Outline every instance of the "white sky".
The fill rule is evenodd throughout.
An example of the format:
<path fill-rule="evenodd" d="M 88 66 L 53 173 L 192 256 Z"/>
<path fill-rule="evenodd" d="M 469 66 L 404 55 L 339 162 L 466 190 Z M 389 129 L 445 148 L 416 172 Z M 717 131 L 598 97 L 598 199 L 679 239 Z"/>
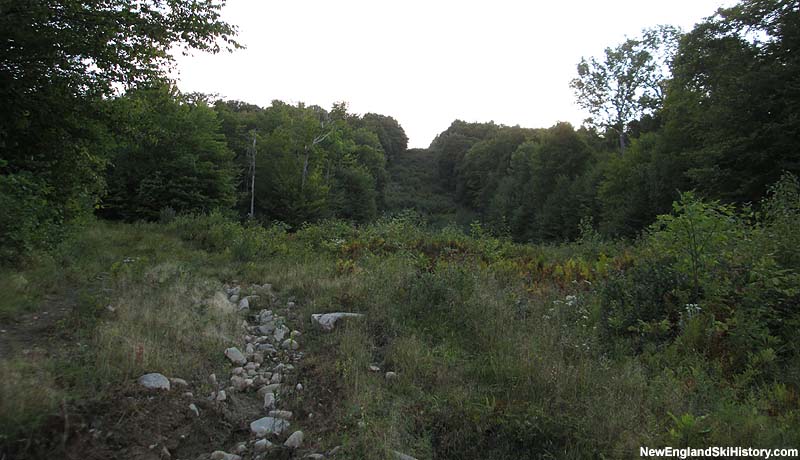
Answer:
<path fill-rule="evenodd" d="M 729 0 L 617 0 L 595 1 L 562 0 L 548 1 L 442 1 L 268 0 L 229 0 L 222 17 L 240 28 L 238 40 L 248 48 L 227 54 L 178 57 L 178 87 L 185 92 L 199 91 L 266 106 L 276 98 L 290 103 L 303 102 L 329 108 L 333 102 L 346 101 L 352 113 L 376 112 L 396 118 L 410 137 L 409 147 L 427 147 L 436 134 L 446 129 L 453 120 L 486 121 L 529 127 L 548 127 L 559 121 L 569 121 L 578 127 L 586 116 L 576 105 L 569 85 L 580 57 L 600 55 L 605 47 L 616 45 L 627 36 L 637 36 L 641 29 L 659 24 L 673 24 L 688 30 L 699 20 L 714 13 L 717 8 L 735 3 Z"/>

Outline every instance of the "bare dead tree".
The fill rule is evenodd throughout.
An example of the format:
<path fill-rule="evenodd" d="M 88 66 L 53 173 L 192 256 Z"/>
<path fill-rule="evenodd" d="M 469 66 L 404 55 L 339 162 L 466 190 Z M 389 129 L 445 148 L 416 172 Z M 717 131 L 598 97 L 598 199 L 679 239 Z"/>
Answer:
<path fill-rule="evenodd" d="M 251 219 L 254 218 L 254 192 L 255 186 L 256 164 L 255 160 L 257 151 L 256 150 L 256 132 L 254 129 L 252 132 L 252 145 L 249 154 L 249 169 L 248 174 L 250 178 L 250 209 L 249 216 Z"/>
<path fill-rule="evenodd" d="M 303 190 L 307 179 L 310 154 L 312 148 L 326 139 L 333 131 L 333 129 L 327 127 L 326 120 L 322 119 L 320 122 L 321 133 L 315 135 L 310 144 L 306 144 L 304 147 L 304 160 L 301 181 L 301 190 Z"/>

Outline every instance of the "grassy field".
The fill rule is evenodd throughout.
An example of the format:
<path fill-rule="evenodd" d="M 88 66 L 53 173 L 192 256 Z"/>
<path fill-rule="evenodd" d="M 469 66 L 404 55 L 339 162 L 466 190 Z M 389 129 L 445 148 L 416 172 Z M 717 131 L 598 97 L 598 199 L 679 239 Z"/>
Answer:
<path fill-rule="evenodd" d="M 34 257 L 21 271 L 4 272 L 0 310 L 3 322 L 0 398 L 0 430 L 5 451 L 34 457 L 70 450 L 78 431 L 91 429 L 93 418 L 122 417 L 129 424 L 139 423 L 134 408 L 108 409 L 109 403 L 131 394 L 134 379 L 145 372 L 160 372 L 198 382 L 226 367 L 220 350 L 236 340 L 239 318 L 214 300 L 223 283 L 271 283 L 281 299 L 295 299 L 304 319 L 318 312 L 347 311 L 365 313 L 365 321 L 349 321 L 329 334 L 303 329 L 307 358 L 300 372 L 309 383 L 307 392 L 291 403 L 304 429 L 313 434 L 313 445 L 328 448 L 342 444 L 342 458 L 385 459 L 394 449 L 421 459 L 588 458 L 637 458 L 640 447 L 731 445 L 762 447 L 796 447 L 800 438 L 797 346 L 792 339 L 798 319 L 794 235 L 781 229 L 786 220 L 758 226 L 715 206 L 689 201 L 637 243 L 604 242 L 588 231 L 578 243 L 559 246 L 517 245 L 485 235 L 477 225 L 469 235 L 451 227 L 428 231 L 412 217 L 388 218 L 361 228 L 335 221 L 307 226 L 291 235 L 278 227 L 243 226 L 219 215 L 179 217 L 170 223 L 125 225 L 99 222 L 78 231 L 53 254 Z M 220 445 L 240 438 L 231 427 L 209 436 Z M 705 245 L 699 248 L 679 230 L 690 222 Z M 117 443 L 91 444 L 99 453 L 115 452 Z M 63 427 L 71 412 L 86 426 Z M 127 439 L 124 448 L 147 441 L 144 435 Z M 385 371 L 396 372 L 397 379 L 386 381 Z M 214 450 L 206 438 L 197 448 Z"/>

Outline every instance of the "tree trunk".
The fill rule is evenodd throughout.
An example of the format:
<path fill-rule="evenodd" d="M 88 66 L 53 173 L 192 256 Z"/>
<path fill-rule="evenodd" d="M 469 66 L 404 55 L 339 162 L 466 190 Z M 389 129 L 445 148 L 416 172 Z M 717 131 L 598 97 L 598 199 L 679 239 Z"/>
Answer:
<path fill-rule="evenodd" d="M 250 165 L 251 179 L 251 190 L 250 209 L 250 213 L 249 215 L 251 219 L 254 217 L 254 192 L 255 182 L 256 166 L 255 162 L 256 152 L 256 135 L 254 131 L 253 136 L 253 140 Z"/>
<path fill-rule="evenodd" d="M 301 181 L 301 191 L 305 190 L 304 189 L 305 184 L 307 176 L 309 159 L 309 149 L 306 147 L 303 167 Z"/>

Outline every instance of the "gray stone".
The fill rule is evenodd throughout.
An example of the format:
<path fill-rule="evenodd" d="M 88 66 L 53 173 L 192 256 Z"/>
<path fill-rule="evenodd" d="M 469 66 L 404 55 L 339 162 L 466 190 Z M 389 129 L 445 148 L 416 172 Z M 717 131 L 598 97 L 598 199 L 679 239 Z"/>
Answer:
<path fill-rule="evenodd" d="M 395 450 L 392 450 L 392 456 L 397 460 L 417 460 L 417 459 L 408 455 L 407 455 Z"/>
<path fill-rule="evenodd" d="M 256 332 L 261 335 L 267 335 L 271 334 L 275 330 L 275 326 L 273 322 L 269 322 L 259 326 L 256 328 Z"/>
<path fill-rule="evenodd" d="M 269 411 L 268 415 L 272 417 L 279 418 L 287 420 L 291 420 L 293 414 L 291 411 L 281 410 L 273 410 Z"/>
<path fill-rule="evenodd" d="M 189 405 L 189 409 L 197 416 L 199 417 L 200 415 L 199 410 L 195 404 L 193 403 Z"/>
<path fill-rule="evenodd" d="M 393 372 L 389 371 L 391 372 L 386 372 L 385 377 L 386 380 L 389 381 L 395 380 L 397 378 L 397 374 L 394 372 Z"/>
<path fill-rule="evenodd" d="M 254 421 L 250 423 L 250 429 L 255 435 L 261 437 L 272 434 L 276 434 L 279 435 L 289 428 L 290 424 L 289 422 L 285 420 L 267 416 Z"/>
<path fill-rule="evenodd" d="M 329 451 L 327 455 L 330 457 L 332 457 L 336 455 L 340 451 L 342 447 L 340 446 L 335 446 L 334 448 Z"/>
<path fill-rule="evenodd" d="M 214 388 L 215 387 L 218 385 L 216 375 L 214 374 L 210 374 L 208 379 L 210 386 L 211 384 Z"/>
<path fill-rule="evenodd" d="M 381 371 L 380 367 L 379 367 L 375 365 L 369 365 L 369 370 L 372 372 L 379 372 Z"/>
<path fill-rule="evenodd" d="M 261 452 L 272 446 L 272 443 L 266 439 L 260 439 L 254 443 L 254 447 L 257 452 Z"/>
<path fill-rule="evenodd" d="M 276 373 L 274 374 L 273 374 L 270 380 L 271 383 L 274 384 L 280 384 L 282 380 L 282 376 L 280 373 Z"/>
<path fill-rule="evenodd" d="M 322 460 L 326 457 L 322 454 L 316 453 L 311 453 L 313 454 L 308 454 L 302 458 L 305 458 L 313 460 Z"/>
<path fill-rule="evenodd" d="M 211 454 L 210 459 L 213 460 L 241 460 L 241 457 L 238 455 L 227 453 L 223 451 L 216 451 Z"/>
<path fill-rule="evenodd" d="M 233 375 L 230 380 L 231 384 L 232 387 L 238 391 L 242 391 L 246 389 L 247 388 L 247 384 L 246 379 L 243 378 L 237 375 Z"/>
<path fill-rule="evenodd" d="M 256 346 L 257 350 L 261 352 L 274 353 L 277 351 L 272 344 L 263 343 Z"/>
<path fill-rule="evenodd" d="M 163 375 L 159 373 L 150 373 L 141 376 L 137 382 L 146 388 L 153 390 L 170 390 L 170 383 L 168 379 Z"/>
<path fill-rule="evenodd" d="M 247 361 L 243 354 L 235 347 L 232 347 L 225 350 L 225 355 L 232 363 L 240 365 L 244 365 Z"/>
<path fill-rule="evenodd" d="M 237 454 L 241 454 L 245 452 L 247 449 L 247 443 L 245 442 L 240 442 L 234 447 L 233 452 Z"/>
<path fill-rule="evenodd" d="M 238 310 L 242 311 L 243 310 L 249 310 L 250 306 L 249 299 L 250 298 L 246 297 L 242 299 L 241 299 L 238 304 Z"/>
<path fill-rule="evenodd" d="M 303 389 L 303 385 L 300 383 L 299 382 L 296 386 L 296 390 L 298 391 L 302 391 Z"/>
<path fill-rule="evenodd" d="M 288 328 L 284 325 L 279 326 L 281 327 L 275 329 L 273 333 L 273 336 L 276 342 L 279 342 L 283 340 L 286 334 L 290 332 Z"/>
<path fill-rule="evenodd" d="M 179 378 L 169 378 L 170 383 L 174 385 L 181 386 L 185 387 L 188 386 L 188 382 L 186 380 Z"/>
<path fill-rule="evenodd" d="M 224 390 L 220 390 L 217 394 L 215 399 L 218 401 L 225 401 L 227 398 L 226 392 Z"/>
<path fill-rule="evenodd" d="M 274 408 L 276 403 L 276 399 L 274 393 L 270 392 L 266 392 L 264 395 L 264 401 L 263 406 L 265 410 L 275 409 Z M 271 411 L 269 415 L 272 415 Z M 278 418 L 282 418 L 284 417 L 280 417 Z"/>
<path fill-rule="evenodd" d="M 270 310 L 261 310 L 258 315 L 257 319 L 260 324 L 271 323 L 273 320 L 273 312 Z"/>
<path fill-rule="evenodd" d="M 312 314 L 312 322 L 318 324 L 322 329 L 326 331 L 330 331 L 334 329 L 335 323 L 339 320 L 343 318 L 358 318 L 363 317 L 363 314 L 342 312 L 335 312 L 337 313 L 316 314 Z"/>
<path fill-rule="evenodd" d="M 279 392 L 281 386 L 279 383 L 265 385 L 258 390 L 259 393 L 274 392 Z"/>
<path fill-rule="evenodd" d="M 296 341 L 291 339 L 287 339 L 281 345 L 283 349 L 291 350 L 295 350 L 299 349 L 299 343 Z"/>
<path fill-rule="evenodd" d="M 289 438 L 284 442 L 284 446 L 295 449 L 299 448 L 303 441 L 303 436 L 304 436 L 302 431 L 296 431 L 291 434 Z"/>

